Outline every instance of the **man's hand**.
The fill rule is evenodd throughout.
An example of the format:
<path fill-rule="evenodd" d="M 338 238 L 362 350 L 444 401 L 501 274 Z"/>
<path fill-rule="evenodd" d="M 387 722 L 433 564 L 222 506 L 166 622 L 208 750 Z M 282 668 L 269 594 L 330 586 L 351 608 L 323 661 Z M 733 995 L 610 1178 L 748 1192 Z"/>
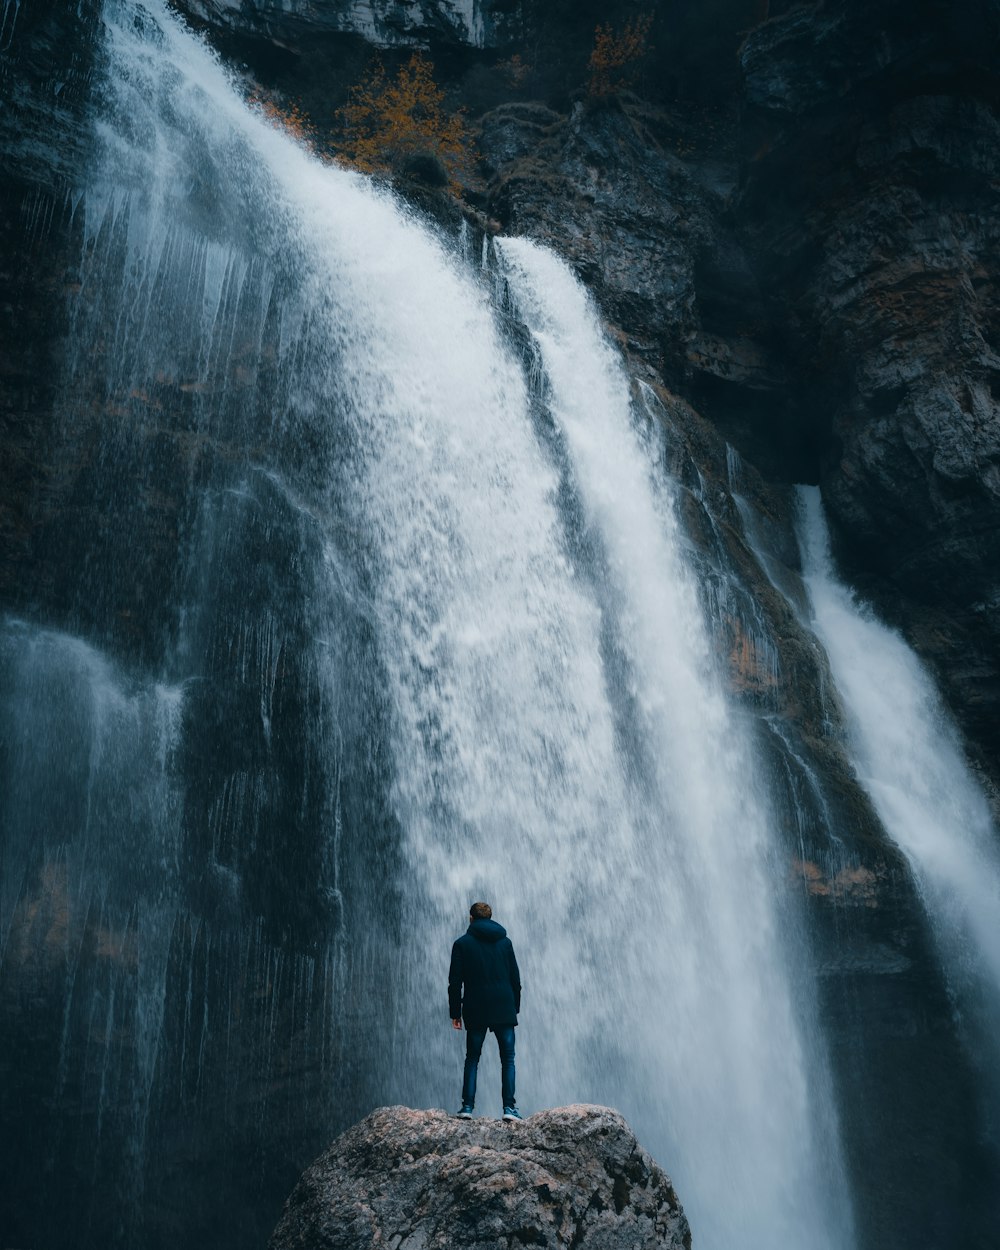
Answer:
<path fill-rule="evenodd" d="M 451 1023 L 454 1029 L 459 1030 L 462 1028 L 462 1022 L 460 1018 L 453 1018 Z"/>

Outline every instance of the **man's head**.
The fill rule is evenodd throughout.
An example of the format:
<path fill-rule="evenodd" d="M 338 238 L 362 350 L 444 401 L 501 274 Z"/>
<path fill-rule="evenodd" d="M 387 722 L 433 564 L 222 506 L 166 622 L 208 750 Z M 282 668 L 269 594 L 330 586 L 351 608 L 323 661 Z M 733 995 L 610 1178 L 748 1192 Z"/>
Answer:
<path fill-rule="evenodd" d="M 473 921 L 492 918 L 492 910 L 490 905 L 484 902 L 474 902 L 470 908 L 470 920 Z"/>

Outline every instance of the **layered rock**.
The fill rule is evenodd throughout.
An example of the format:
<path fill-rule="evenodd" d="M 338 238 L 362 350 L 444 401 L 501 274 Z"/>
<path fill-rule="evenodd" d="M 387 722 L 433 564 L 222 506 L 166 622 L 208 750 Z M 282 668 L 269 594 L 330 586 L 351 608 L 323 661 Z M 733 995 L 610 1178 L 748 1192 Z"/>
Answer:
<path fill-rule="evenodd" d="M 811 427 L 821 454 L 817 470 L 852 573 L 935 666 L 946 693 L 995 781 L 1000 748 L 1000 410 L 1000 302 L 995 265 L 1000 235 L 996 206 L 1000 129 L 995 61 L 988 55 L 1000 30 L 1000 7 L 986 0 L 962 7 L 888 2 L 865 7 L 839 1 L 796 8 L 752 32 L 741 54 L 745 78 L 745 183 L 738 211 L 755 266 L 780 316 L 802 424 Z"/>
<path fill-rule="evenodd" d="M 483 1119 L 462 1122 L 441 1111 L 418 1111 L 403 1107 L 380 1108 L 340 1137 L 304 1174 L 290 1197 L 269 1245 L 271 1250 L 364 1250 L 374 1245 L 413 1250 L 497 1250 L 520 1246 L 572 1247 L 576 1250 L 690 1250 L 692 1234 L 668 1176 L 640 1145 L 620 1114 L 605 1107 L 575 1105 L 536 1113 L 519 1124 Z"/>
<path fill-rule="evenodd" d="M 569 258 L 596 295 L 637 379 L 660 396 L 656 414 L 667 431 L 667 470 L 680 488 L 679 499 L 732 694 L 759 718 L 761 755 L 795 798 L 786 808 L 776 799 L 776 815 L 786 833 L 790 876 L 804 888 L 821 979 L 819 992 L 837 1079 L 848 1162 L 856 1181 L 861 1244 L 904 1247 L 928 1227 L 975 1244 L 983 1226 L 982 1194 L 989 1163 L 968 1135 L 976 1116 L 974 1082 L 951 1029 L 949 1004 L 912 879 L 896 848 L 888 843 L 849 762 L 842 719 L 822 654 L 807 627 L 790 495 L 782 481 L 817 475 L 831 434 L 813 408 L 807 421 L 798 400 L 806 388 L 804 359 L 789 352 L 783 305 L 765 294 L 772 279 L 752 230 L 745 229 L 734 169 L 664 114 L 628 99 L 615 105 L 577 108 L 569 117 L 524 104 L 504 106 L 483 118 L 481 140 L 492 177 L 490 211 L 507 229 L 539 237 Z M 948 1209 L 966 1211 L 958 1234 L 945 1230 Z M 906 1155 L 884 1150 L 884 1140 L 907 1140 L 913 1147 Z M 960 1157 L 945 1197 L 937 1182 Z"/>
<path fill-rule="evenodd" d="M 496 43 L 516 27 L 519 6 L 492 0 L 343 0 L 319 5 L 308 0 L 183 0 L 179 7 L 189 15 L 216 30 L 267 39 L 296 48 L 319 36 L 354 34 L 379 47 L 418 46 L 432 40 L 481 47 Z"/>
<path fill-rule="evenodd" d="M 734 150 L 724 135 L 733 133 L 737 118 L 724 110 L 684 117 L 680 111 L 659 109 L 629 95 L 606 101 L 578 101 L 566 116 L 538 104 L 512 102 L 484 115 L 477 136 L 488 178 L 487 211 L 504 231 L 540 238 L 571 261 L 628 348 L 661 380 L 700 410 L 772 480 L 787 481 L 809 476 L 811 448 L 787 409 L 789 381 L 778 346 L 776 329 L 741 241 L 732 208 L 738 173 Z"/>
<path fill-rule="evenodd" d="M 490 184 L 483 207 L 507 229 L 539 236 L 570 259 L 592 288 L 640 379 L 660 397 L 671 468 L 708 597 L 739 587 L 718 614 L 718 644 L 736 698 L 764 724 L 772 764 L 802 808 L 777 808 L 789 851 L 789 880 L 808 895 L 825 1024 L 843 1098 L 841 1121 L 859 1193 L 861 1243 L 884 1250 L 920 1240 L 971 1247 L 989 1172 L 972 1141 L 975 1096 L 911 880 L 850 773 L 835 705 L 824 702 L 825 663 L 790 606 L 800 592 L 786 481 L 821 476 L 853 572 L 932 662 L 986 762 L 998 759 L 996 608 L 995 216 L 990 215 L 997 146 L 992 70 L 977 51 L 992 47 L 987 5 L 963 9 L 961 30 L 940 5 L 879 4 L 866 13 L 832 0 L 796 8 L 753 32 L 744 51 L 743 175 L 723 134 L 638 102 L 505 104 L 482 119 L 481 143 Z M 92 134 L 81 122 L 97 5 L 20 6 L 5 83 L 18 104 L 4 123 L 9 179 L 0 204 L 5 237 L 0 582 L 3 609 L 83 630 L 120 659 L 159 662 L 167 583 L 174 585 L 189 443 L 165 434 L 172 421 L 187 429 L 192 397 L 164 383 L 148 397 L 130 396 L 140 430 L 159 445 L 156 499 L 128 503 L 129 533 L 147 555 L 141 574 L 122 567 L 111 624 L 64 573 L 95 561 L 77 534 L 94 472 L 116 472 L 85 443 L 77 460 L 53 460 L 53 388 L 80 243 L 74 200 Z M 306 687 L 293 664 L 281 664 L 272 759 L 265 743 L 228 740 L 225 720 L 252 721 L 256 677 L 235 679 L 221 663 L 189 697 L 192 737 L 187 852 L 194 866 L 209 858 L 210 816 L 229 796 L 228 777 L 269 762 L 266 838 L 224 848 L 246 883 L 247 897 L 233 903 L 226 874 L 189 873 L 191 906 L 217 926 L 178 930 L 167 1024 L 183 1054 L 185 985 L 222 986 L 247 949 L 264 950 L 244 988 L 245 1064 L 209 1050 L 205 1080 L 182 1067 L 165 1081 L 164 1110 L 151 1121 L 159 1177 L 147 1193 L 150 1227 L 181 1238 L 218 1208 L 240 1209 L 243 1225 L 218 1230 L 220 1245 L 253 1237 L 315 1142 L 298 1108 L 318 1101 L 326 1085 L 309 1037 L 273 1069 L 301 1073 L 300 1086 L 250 1060 L 277 1013 L 294 1035 L 296 975 L 278 976 L 279 1006 L 270 1005 L 267 943 L 237 926 L 223 939 L 230 910 L 266 919 L 269 934 L 303 948 L 329 927 L 315 838 L 322 796 L 292 803 L 315 769 L 292 729 Z M 10 1138 L 7 1193 L 27 1192 L 52 1139 L 73 1140 L 75 1105 L 48 1124 L 64 988 L 62 889 L 58 878 L 27 891 L 12 950 L 25 950 L 6 1020 L 19 1083 L 6 1082 L 10 1123 L 31 1123 L 34 1143 Z M 499 14 L 501 6 L 237 4 L 189 0 L 185 9 L 217 30 L 289 49 L 320 41 L 447 44 L 473 56 L 467 12 Z M 264 624 L 272 601 L 299 601 L 294 545 L 278 538 L 275 517 L 296 518 L 263 474 L 228 476 L 239 449 L 199 443 L 197 475 L 246 512 L 241 541 L 256 567 L 282 572 L 251 596 Z M 786 595 L 765 576 L 730 494 L 734 486 L 752 507 Z M 130 938 L 107 939 L 99 916 L 86 927 L 99 970 Z M 577 64 L 584 65 L 595 19 L 619 17 L 611 6 L 579 15 Z M 226 996 L 212 990 L 210 1038 L 227 1038 Z M 237 609 L 225 599 L 200 627 L 211 643 Z M 344 89 L 322 64 L 312 75 L 315 98 Z M 370 835 L 377 823 L 359 801 L 344 819 Z M 307 620 L 285 633 L 280 654 L 297 654 Z M 337 1079 L 360 1100 L 364 1064 Z M 192 1088 L 214 1091 L 195 1116 L 184 1099 Z M 826 845 L 824 818 L 844 833 L 843 844 Z M 732 469 L 725 438 L 751 463 Z M 13 1243 L 39 1234 L 24 1216 Z M 271 1176 L 269 1194 L 252 1196 L 258 1174 Z M 64 1203 L 70 1189 L 61 1163 L 55 1170 Z M 295 56 L 289 75 L 302 79 L 305 54 Z M 376 753 L 357 748 L 359 775 Z M 89 1187 L 89 1158 L 72 1184 Z M 255 1141 L 267 1107 L 268 1141 Z M 110 1195 L 93 1198 L 114 1220 Z M 478 1123 L 476 1132 L 521 1134 Z M 226 1102 L 236 1085 L 246 1106 Z"/>

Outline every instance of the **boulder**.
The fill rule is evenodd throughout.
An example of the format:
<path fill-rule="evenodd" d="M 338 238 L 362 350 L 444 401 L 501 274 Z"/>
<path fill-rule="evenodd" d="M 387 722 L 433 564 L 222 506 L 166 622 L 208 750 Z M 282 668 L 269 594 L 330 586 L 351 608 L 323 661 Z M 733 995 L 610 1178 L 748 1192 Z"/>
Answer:
<path fill-rule="evenodd" d="M 463 1122 L 440 1110 L 422 1111 L 399 1106 L 377 1109 L 343 1135 L 303 1174 L 270 1241 L 270 1250 L 360 1250 L 379 1245 L 392 1250 L 496 1250 L 522 1246 L 571 1247 L 577 1250 L 679 1250 L 691 1247 L 690 1229 L 670 1180 L 639 1143 L 621 1114 L 604 1106 L 575 1105 L 538 1112 L 518 1124 L 483 1118 Z"/>

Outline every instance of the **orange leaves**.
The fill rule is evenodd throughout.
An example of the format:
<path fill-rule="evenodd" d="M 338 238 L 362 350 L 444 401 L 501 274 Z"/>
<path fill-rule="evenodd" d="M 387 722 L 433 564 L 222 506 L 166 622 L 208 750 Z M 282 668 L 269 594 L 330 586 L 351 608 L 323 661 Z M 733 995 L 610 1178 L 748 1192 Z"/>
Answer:
<path fill-rule="evenodd" d="M 251 97 L 251 103 L 255 104 L 265 118 L 300 142 L 312 145 L 316 142 L 315 130 L 309 119 L 299 106 L 293 103 L 278 103 L 263 94 L 259 94 Z"/>
<path fill-rule="evenodd" d="M 414 160 L 437 160 L 453 190 L 457 189 L 459 175 L 470 173 L 475 154 L 462 112 L 446 110 L 444 90 L 434 81 L 432 63 L 418 51 L 390 78 L 381 64 L 376 64 L 363 81 L 352 89 L 348 103 L 339 111 L 344 133 L 340 156 L 349 164 L 365 172 L 399 172 Z"/>
<path fill-rule="evenodd" d="M 598 25 L 595 32 L 595 41 L 589 62 L 588 94 L 594 97 L 604 97 L 635 85 L 642 67 L 642 62 L 651 50 L 649 39 L 653 18 L 652 14 L 645 14 L 629 20 L 621 30 L 615 32 L 610 24 Z"/>
<path fill-rule="evenodd" d="M 331 146 L 336 148 L 334 160 L 367 173 L 408 173 L 434 185 L 446 186 L 457 194 L 462 176 L 472 176 L 476 153 L 461 110 L 448 110 L 444 91 L 434 80 L 432 63 L 418 51 L 390 77 L 378 61 L 361 82 L 350 90 L 348 101 L 339 111 L 340 133 L 337 138 L 321 134 L 298 105 L 275 99 L 261 89 L 250 99 L 265 118 L 328 161 Z"/>

